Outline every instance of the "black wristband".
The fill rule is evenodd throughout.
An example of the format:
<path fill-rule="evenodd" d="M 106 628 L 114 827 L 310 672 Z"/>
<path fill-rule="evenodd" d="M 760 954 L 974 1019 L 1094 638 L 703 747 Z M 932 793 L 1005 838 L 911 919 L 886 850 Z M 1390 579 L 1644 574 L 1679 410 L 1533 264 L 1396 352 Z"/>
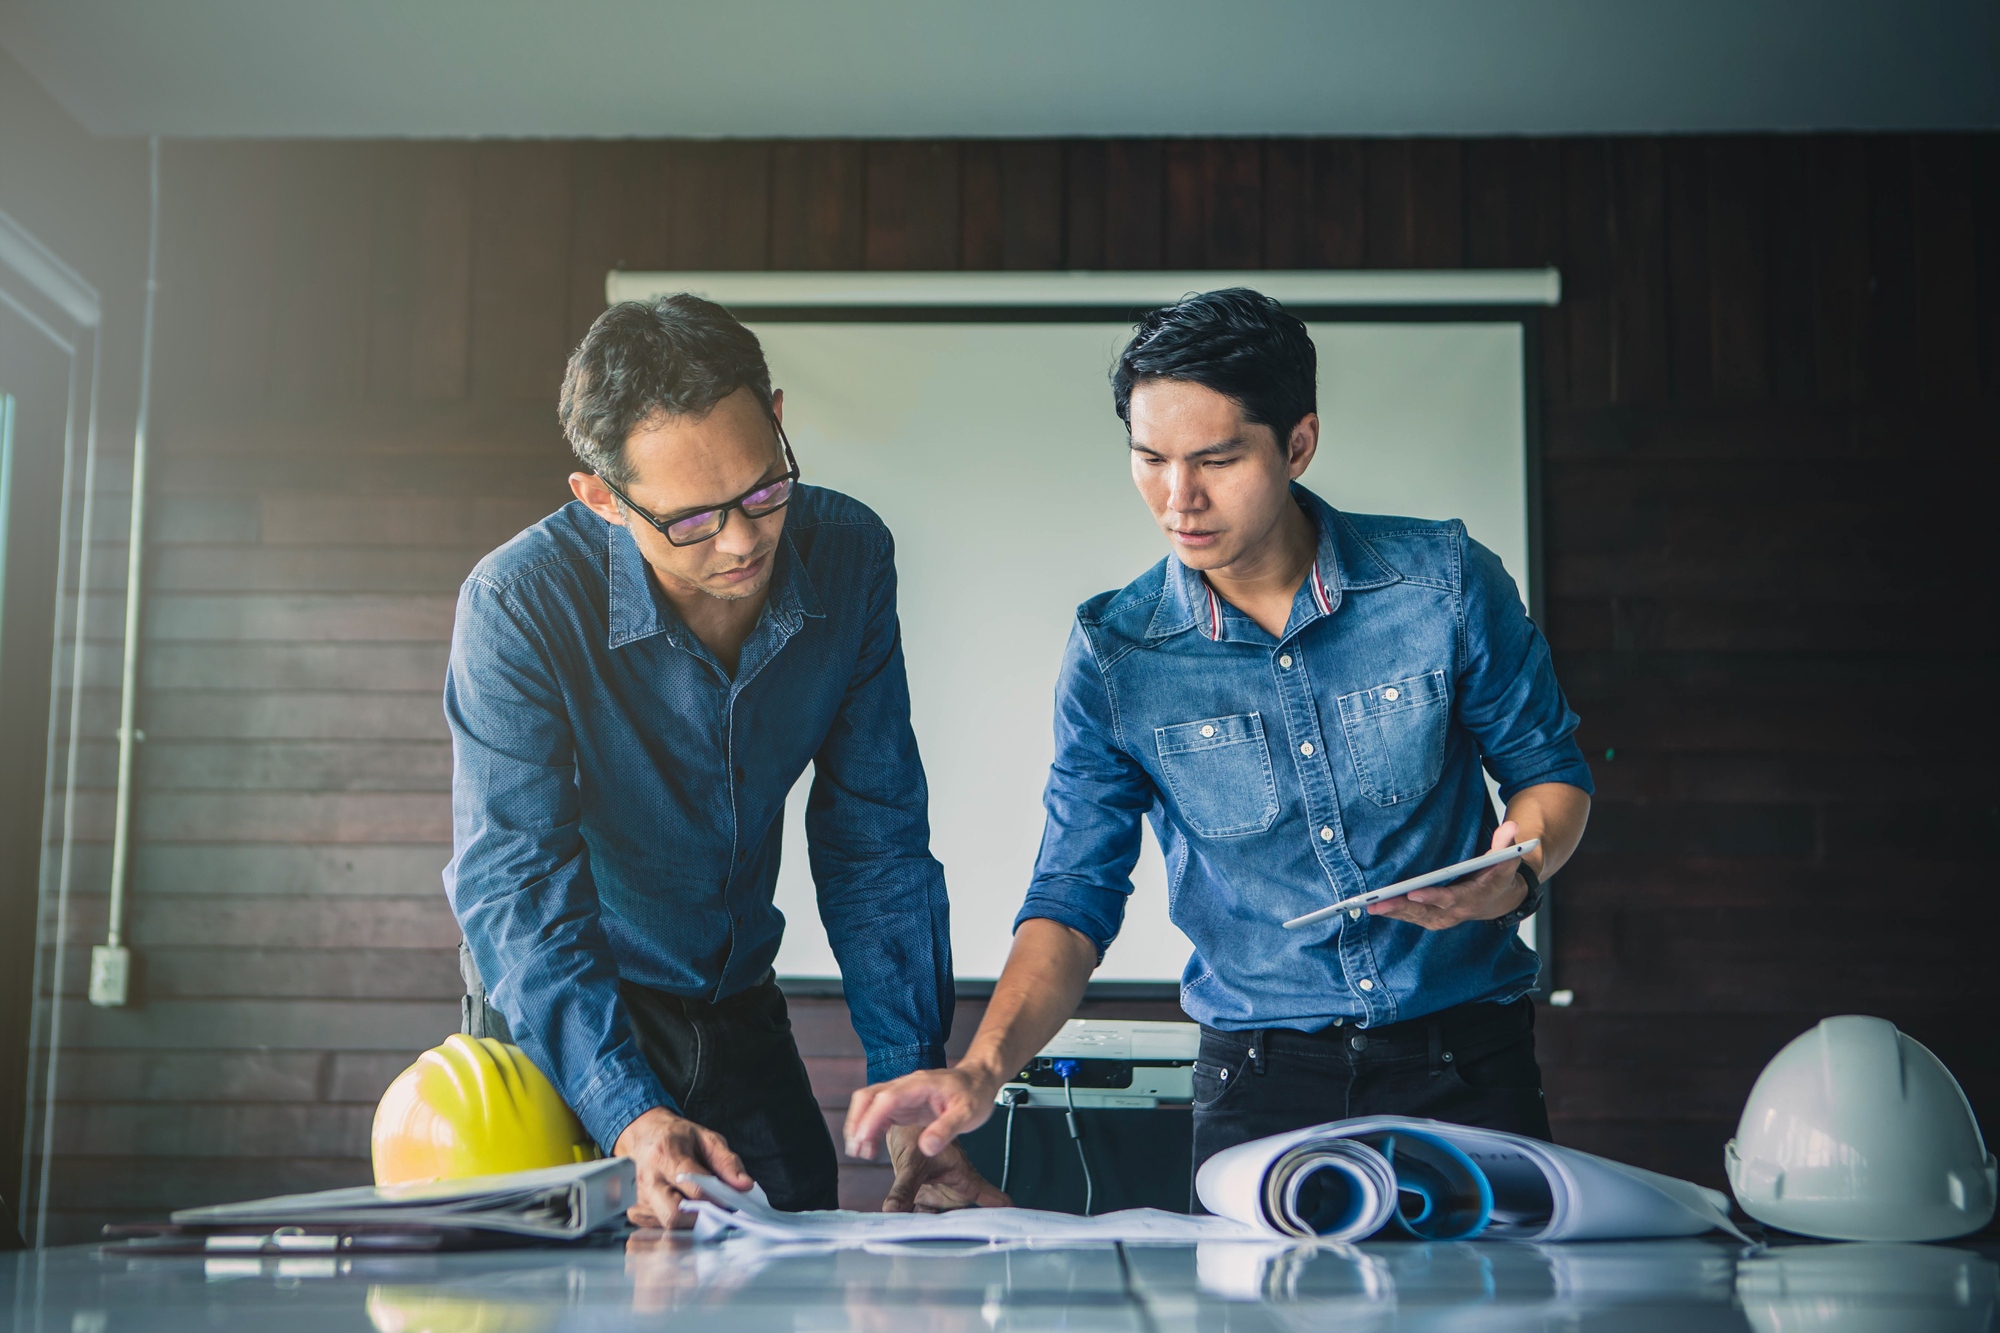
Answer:
<path fill-rule="evenodd" d="M 1515 929 L 1522 922 L 1539 910 L 1545 900 L 1545 892 L 1539 877 L 1524 858 L 1516 861 L 1516 872 L 1528 882 L 1528 893 L 1517 907 L 1496 920 L 1498 925 L 1506 929 Z"/>

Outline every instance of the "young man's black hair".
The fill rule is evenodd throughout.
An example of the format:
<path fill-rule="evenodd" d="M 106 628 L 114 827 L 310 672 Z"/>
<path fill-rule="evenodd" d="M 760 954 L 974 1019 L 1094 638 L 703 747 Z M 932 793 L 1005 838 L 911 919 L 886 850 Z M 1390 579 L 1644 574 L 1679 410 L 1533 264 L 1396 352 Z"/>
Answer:
<path fill-rule="evenodd" d="M 613 306 L 598 317 L 569 361 L 559 401 L 559 416 L 575 455 L 592 471 L 622 488 L 633 481 L 622 447 L 630 432 L 655 414 L 702 417 L 739 388 L 748 386 L 769 413 L 773 399 L 770 374 L 758 339 L 722 306 L 689 294 L 673 294 L 650 302 L 626 301 Z"/>
<path fill-rule="evenodd" d="M 1147 314 L 1115 364 L 1111 377 L 1116 412 L 1130 426 L 1130 397 L 1135 385 L 1159 378 L 1196 383 L 1238 402 L 1246 420 L 1272 428 L 1281 451 L 1298 422 L 1316 411 L 1316 350 L 1304 324 L 1277 301 L 1245 287 L 1196 294 Z"/>

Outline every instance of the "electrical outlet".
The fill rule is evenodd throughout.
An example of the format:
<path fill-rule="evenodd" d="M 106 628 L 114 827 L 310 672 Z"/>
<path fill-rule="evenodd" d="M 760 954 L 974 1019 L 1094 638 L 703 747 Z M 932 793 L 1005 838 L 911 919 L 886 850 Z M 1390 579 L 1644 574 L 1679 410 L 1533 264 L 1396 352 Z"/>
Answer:
<path fill-rule="evenodd" d="M 88 992 L 90 1003 L 102 1007 L 121 1007 L 127 1003 L 130 957 L 128 950 L 121 945 L 95 945 L 92 950 Z"/>

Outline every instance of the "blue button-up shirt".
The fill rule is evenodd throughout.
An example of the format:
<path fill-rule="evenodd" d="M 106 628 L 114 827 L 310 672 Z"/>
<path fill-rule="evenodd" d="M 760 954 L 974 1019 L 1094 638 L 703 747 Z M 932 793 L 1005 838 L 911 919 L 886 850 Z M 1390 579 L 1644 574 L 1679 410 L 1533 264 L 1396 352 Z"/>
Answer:
<path fill-rule="evenodd" d="M 1491 771 L 1505 798 L 1530 785 L 1555 781 L 1593 789 L 1545 644 L 1498 557 L 1469 538 L 1462 523 L 1340 513 L 1297 486 L 1293 492 L 1319 532 L 1316 562 L 1297 594 L 1285 632 L 1275 639 L 1172 556 L 1123 589 L 1081 606 L 1058 681 L 1055 711 L 1056 752 L 1045 794 L 1046 832 L 1021 919 L 1046 918 L 1072 926 L 1105 948 L 1120 929 L 1145 817 L 1165 852 L 1170 917 L 1196 946 L 1183 978 L 1182 1005 L 1192 1017 L 1223 1030 L 1277 1027 L 1314 1031 L 1339 1021 L 1379 1025 L 1474 1001 L 1510 1002 L 1533 986 L 1538 960 L 1513 930 L 1483 920 L 1436 932 L 1361 911 L 1290 932 L 1281 923 L 1339 900 L 1485 852 L 1497 822 L 1481 770 Z"/>
<path fill-rule="evenodd" d="M 616 988 L 619 978 L 681 996 L 715 1001 L 759 983 L 773 966 L 785 920 L 774 904 L 786 796 L 809 762 L 816 768 L 805 820 L 817 896 L 873 1082 L 941 1064 L 953 997 L 943 870 L 928 850 L 927 788 L 913 732 L 896 607 L 892 536 L 870 509 L 839 493 L 801 485 L 788 508 L 766 603 L 731 676 L 669 606 L 630 535 L 575 501 L 483 559 L 461 588 L 444 700 L 454 742 L 454 857 L 445 872 L 447 892 L 493 1003 L 522 1047 L 607 1151 L 630 1121 L 653 1106 L 678 1109 L 637 1050 Z"/>

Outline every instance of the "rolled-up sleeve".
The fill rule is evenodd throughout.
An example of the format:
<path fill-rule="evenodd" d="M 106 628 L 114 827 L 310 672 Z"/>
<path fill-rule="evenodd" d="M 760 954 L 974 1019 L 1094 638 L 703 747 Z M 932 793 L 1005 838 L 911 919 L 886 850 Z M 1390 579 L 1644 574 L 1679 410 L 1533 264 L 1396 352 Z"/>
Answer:
<path fill-rule="evenodd" d="M 1580 719 L 1570 709 L 1554 674 L 1548 642 L 1524 609 L 1516 585 L 1496 555 L 1460 531 L 1464 548 L 1462 598 L 1463 645 L 1456 690 L 1459 719 L 1480 744 L 1485 768 L 1499 785 L 1503 801 L 1529 786 L 1552 782 L 1568 784 L 1593 793 L 1592 775 L 1573 736 Z"/>
<path fill-rule="evenodd" d="M 447 894 L 495 1008 L 504 1016 L 517 1044 L 551 1080 L 595 1140 L 608 1152 L 628 1123 L 653 1106 L 677 1109 L 635 1046 L 617 989 L 618 973 L 600 922 L 599 905 L 580 828 L 580 800 L 568 712 L 545 645 L 527 618 L 509 608 L 505 590 L 475 577 L 460 592 L 444 700 L 454 745 L 453 812 L 454 857 L 444 872 Z"/>
<path fill-rule="evenodd" d="M 1156 799 L 1151 777 L 1118 745 L 1109 692 L 1082 622 L 1072 629 L 1058 680 L 1054 708 L 1055 752 L 1044 794 L 1045 826 L 1033 878 L 1015 925 L 1032 918 L 1052 919 L 1092 939 L 1100 959 L 1119 932 L 1132 889 L 1131 874 L 1140 852 L 1143 818 Z"/>
<path fill-rule="evenodd" d="M 869 1082 L 881 1082 L 920 1069 L 942 1067 L 954 1001 L 947 897 L 942 867 L 930 852 L 927 784 L 910 718 L 910 701 L 897 612 L 893 546 L 885 532 L 870 586 L 866 633 L 854 674 L 816 759 L 805 822 L 820 914 L 841 973 L 851 1020 L 866 1053 Z"/>

